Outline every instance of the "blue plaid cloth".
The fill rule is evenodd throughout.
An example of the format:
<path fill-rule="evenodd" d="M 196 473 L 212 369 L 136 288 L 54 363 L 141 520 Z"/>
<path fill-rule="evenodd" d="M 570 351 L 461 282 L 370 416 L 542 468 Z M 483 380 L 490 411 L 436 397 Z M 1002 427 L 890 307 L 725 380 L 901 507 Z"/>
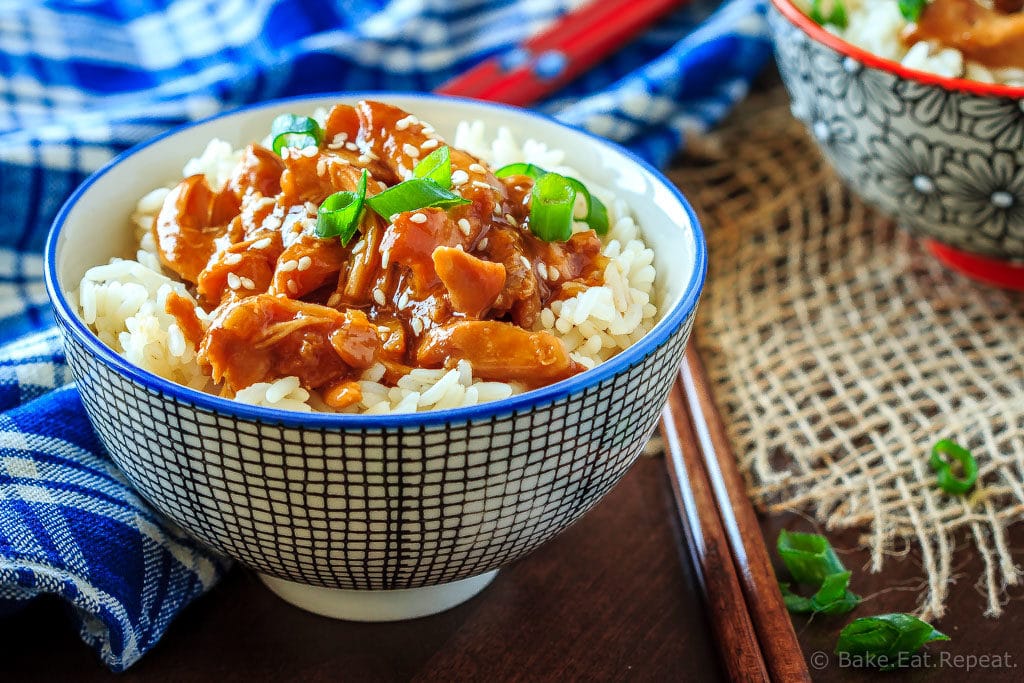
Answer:
<path fill-rule="evenodd" d="M 186 604 L 213 585 L 228 567 L 151 510 L 114 469 L 86 419 L 69 374 L 44 291 L 40 251 L 51 220 L 69 193 L 92 171 L 124 149 L 169 128 L 247 103 L 296 94 L 345 90 L 430 90 L 481 60 L 508 50 L 577 4 L 580 0 L 147 0 L 0 0 L 0 311 L 0 611 L 11 612 L 38 593 L 59 594 L 74 608 L 84 638 L 112 670 L 123 670 L 144 654 Z M 711 128 L 741 97 L 770 54 L 762 0 L 730 0 L 722 4 L 695 0 L 539 106 L 563 120 L 625 144 L 657 164 L 665 164 L 689 134 Z"/>

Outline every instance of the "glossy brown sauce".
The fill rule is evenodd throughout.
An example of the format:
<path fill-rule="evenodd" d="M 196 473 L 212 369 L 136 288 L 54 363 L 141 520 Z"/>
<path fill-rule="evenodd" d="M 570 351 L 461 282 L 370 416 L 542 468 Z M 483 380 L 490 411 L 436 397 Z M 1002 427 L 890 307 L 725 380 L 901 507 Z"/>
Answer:
<path fill-rule="evenodd" d="M 364 169 L 369 173 L 368 197 L 409 177 L 419 160 L 444 143 L 428 127 L 400 109 L 377 102 L 361 102 L 354 107 L 338 104 L 327 116 L 324 144 L 312 154 L 289 149 L 279 156 L 257 145 L 249 146 L 223 191 L 213 191 L 202 176 L 187 177 L 169 194 L 153 228 L 162 263 L 189 284 L 213 321 L 205 332 L 186 298 L 172 294 L 165 308 L 177 317 L 187 339 L 197 348 L 200 363 L 227 396 L 252 383 L 295 375 L 307 389 L 320 389 L 325 402 L 339 410 L 361 400 L 358 376 L 378 361 L 386 367 L 385 381 L 392 383 L 415 367 L 446 368 L 463 359 L 471 361 L 476 377 L 539 386 L 563 379 L 584 370 L 570 358 L 561 341 L 549 333 L 532 331 L 543 307 L 553 300 L 570 296 L 590 285 L 602 284 L 606 259 L 600 254 L 601 242 L 592 231 L 577 233 L 566 243 L 546 243 L 528 230 L 531 179 L 524 177 L 495 178 L 491 170 L 466 152 L 450 147 L 453 174 L 469 178 L 453 188 L 471 202 L 448 210 L 428 208 L 383 219 L 366 209 L 357 235 L 346 247 L 336 238 L 320 239 L 314 233 L 317 206 L 331 193 L 354 190 Z"/>
<path fill-rule="evenodd" d="M 903 37 L 906 44 L 911 45 L 920 41 L 934 41 L 944 46 L 957 49 L 967 58 L 990 68 L 1012 67 L 1024 68 L 1024 14 L 1020 13 L 1022 0 L 1005 0 L 995 3 L 991 9 L 971 0 L 932 0 L 923 10 L 916 24 L 911 25 Z"/>

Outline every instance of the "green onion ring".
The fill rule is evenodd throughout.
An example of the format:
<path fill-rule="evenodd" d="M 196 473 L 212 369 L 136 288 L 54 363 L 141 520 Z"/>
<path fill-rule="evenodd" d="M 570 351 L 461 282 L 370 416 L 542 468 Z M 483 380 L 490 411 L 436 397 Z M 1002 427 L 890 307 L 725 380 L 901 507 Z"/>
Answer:
<path fill-rule="evenodd" d="M 279 155 L 284 147 L 290 147 L 301 148 L 320 145 L 324 135 L 320 126 L 316 120 L 310 117 L 291 114 L 281 114 L 272 121 L 271 132 L 273 139 L 272 146 L 273 152 Z"/>
<path fill-rule="evenodd" d="M 609 221 L 607 208 L 597 197 L 593 196 L 582 182 L 575 178 L 567 176 L 563 176 L 574 188 L 578 196 L 582 196 L 586 204 L 585 214 L 580 218 L 599 235 L 607 234 L 609 227 Z M 504 166 L 495 171 L 495 177 L 502 178 L 517 175 L 526 176 L 537 180 L 547 173 L 545 169 L 529 163 L 520 162 Z"/>
<path fill-rule="evenodd" d="M 335 193 L 327 197 L 321 204 L 317 213 L 317 221 L 315 231 L 317 237 L 322 238 L 339 237 L 342 245 L 346 246 L 356 232 L 361 222 L 365 199 L 368 173 L 364 168 L 355 192 L 345 191 Z"/>
<path fill-rule="evenodd" d="M 948 493 L 961 495 L 966 493 L 975 485 L 978 475 L 978 465 L 974 457 L 969 450 L 948 439 L 942 439 L 933 446 L 930 459 L 930 466 L 936 473 L 936 478 L 940 487 Z M 963 476 L 959 478 L 953 473 L 951 465 L 944 455 L 951 457 L 961 464 Z"/>
<path fill-rule="evenodd" d="M 572 234 L 576 188 L 565 177 L 554 173 L 546 173 L 536 180 L 532 193 L 529 227 L 536 236 L 548 242 L 568 240 Z"/>

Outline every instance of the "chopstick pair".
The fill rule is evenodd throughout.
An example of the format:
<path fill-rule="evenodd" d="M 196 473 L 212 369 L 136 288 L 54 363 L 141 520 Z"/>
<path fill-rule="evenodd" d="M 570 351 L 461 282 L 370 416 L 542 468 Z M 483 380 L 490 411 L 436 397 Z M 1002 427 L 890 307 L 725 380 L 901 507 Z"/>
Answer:
<path fill-rule="evenodd" d="M 666 463 L 681 520 L 685 528 L 723 661 L 731 680 L 758 681 L 811 681 L 809 673 L 776 580 L 753 506 L 745 492 L 745 485 L 712 395 L 710 382 L 692 339 L 662 415 L 662 426 L 666 448 Z"/>

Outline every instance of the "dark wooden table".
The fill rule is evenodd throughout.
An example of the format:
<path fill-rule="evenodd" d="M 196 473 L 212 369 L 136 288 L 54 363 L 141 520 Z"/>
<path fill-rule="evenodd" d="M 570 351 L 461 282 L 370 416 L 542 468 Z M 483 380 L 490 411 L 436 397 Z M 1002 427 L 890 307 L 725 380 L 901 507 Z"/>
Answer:
<path fill-rule="evenodd" d="M 209 680 L 491 680 L 553 680 L 707 681 L 724 679 L 688 556 L 682 544 L 664 465 L 659 458 L 642 458 L 624 480 L 584 519 L 530 557 L 502 571 L 495 583 L 474 600 L 444 614 L 404 623 L 372 625 L 337 622 L 292 608 L 268 592 L 251 573 L 238 568 L 174 622 L 162 642 L 125 675 L 112 676 L 80 640 L 58 601 L 41 599 L 0 623 L 0 679 L 18 681 L 89 680 L 154 681 Z M 911 681 L 1024 681 L 1024 589 L 1012 589 L 1005 613 L 999 620 L 983 617 L 983 600 L 972 584 L 982 572 L 979 559 L 973 556 L 957 567 L 963 578 L 952 588 L 948 616 L 936 624 L 954 640 L 930 646 L 932 667 L 900 675 Z M 847 550 L 857 545 L 854 532 L 827 533 L 854 574 L 852 588 L 868 599 L 849 617 L 795 621 L 804 652 L 816 681 L 875 680 L 879 674 L 840 667 L 832 650 L 839 630 L 851 617 L 914 609 L 922 574 L 917 552 L 887 562 L 883 574 L 869 574 L 866 552 Z M 803 517 L 791 515 L 764 520 L 763 529 L 770 543 L 781 528 L 813 530 Z M 967 669 L 969 656 L 1005 654 L 1008 667 Z M 1015 548 L 1024 547 L 1024 529 L 1010 534 Z M 942 652 L 965 658 L 959 663 L 939 660 Z"/>
<path fill-rule="evenodd" d="M 716 652 L 675 515 L 668 482 L 661 458 L 643 458 L 608 496 L 578 524 L 528 558 L 502 571 L 491 587 L 469 602 L 441 615 L 395 624 L 351 624 L 316 616 L 291 607 L 267 591 L 251 573 L 238 568 L 172 624 L 163 640 L 125 675 L 112 676 L 80 640 L 56 601 L 37 600 L 22 612 L 0 622 L 0 679 L 17 681 L 90 680 L 150 681 L 365 680 L 492 680 L 722 680 Z"/>

